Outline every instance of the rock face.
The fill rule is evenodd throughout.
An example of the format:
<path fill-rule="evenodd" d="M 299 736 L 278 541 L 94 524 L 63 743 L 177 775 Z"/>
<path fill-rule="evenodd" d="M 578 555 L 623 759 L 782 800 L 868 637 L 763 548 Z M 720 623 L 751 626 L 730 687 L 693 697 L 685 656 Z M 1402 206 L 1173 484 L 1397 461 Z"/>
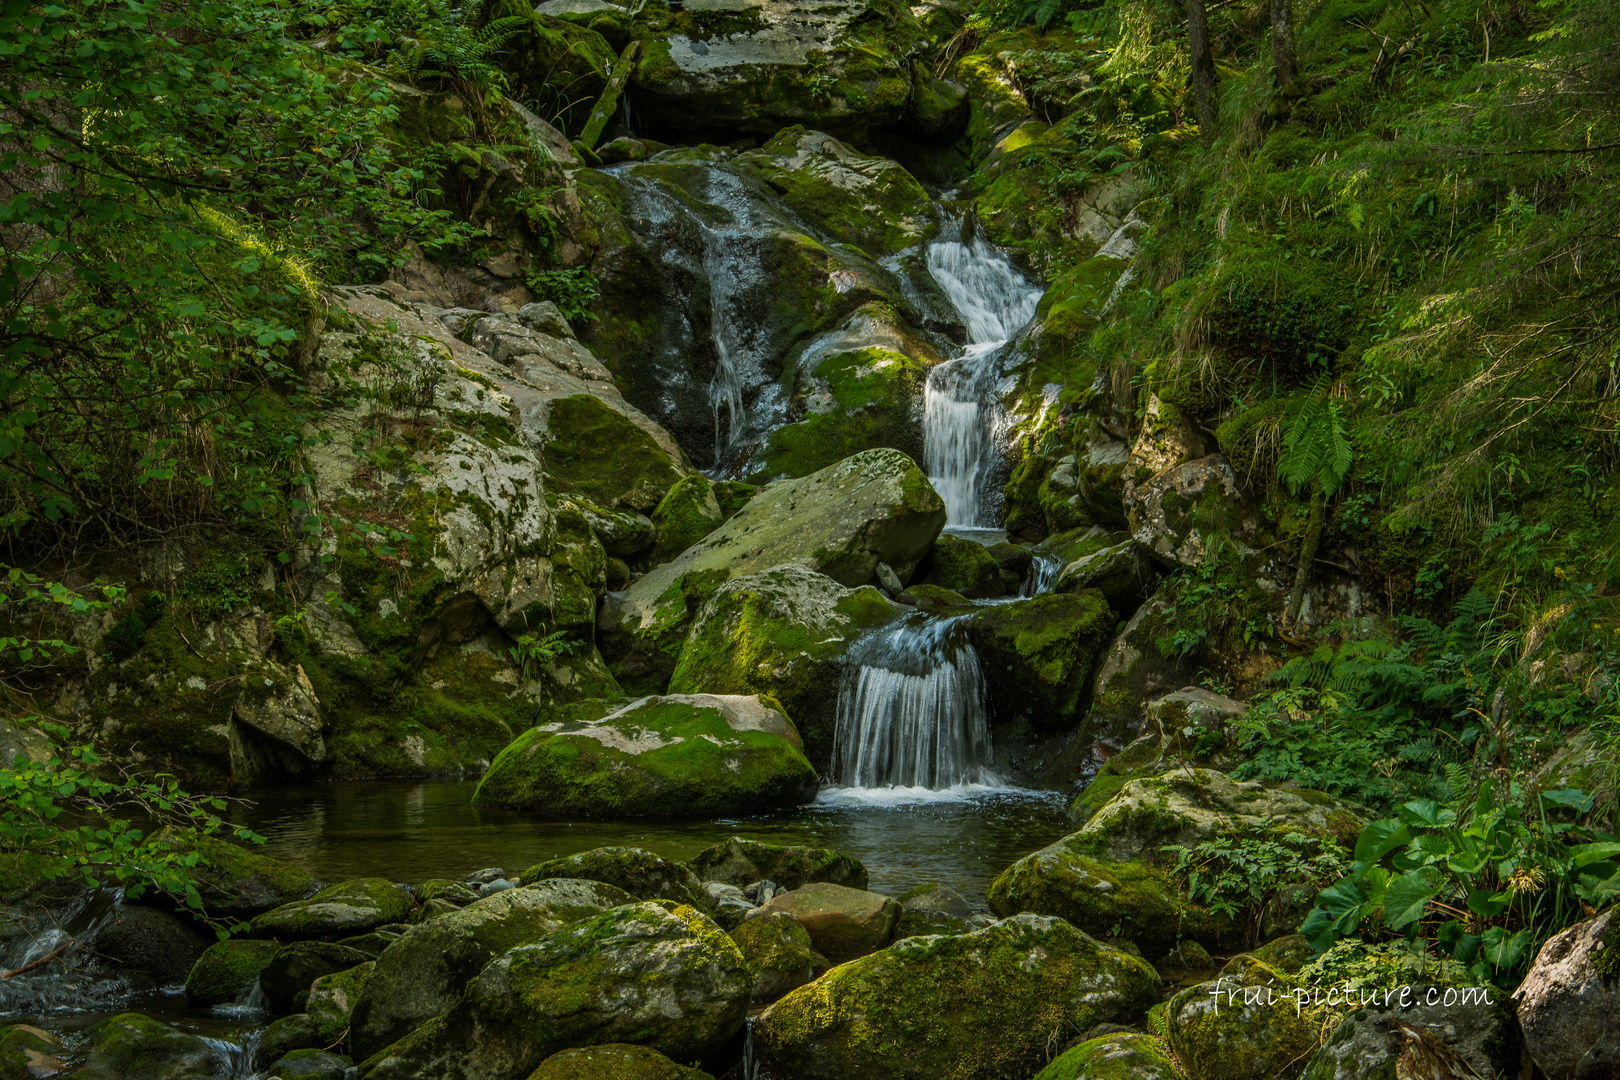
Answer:
<path fill-rule="evenodd" d="M 1114 627 L 1114 614 L 1100 593 L 1088 592 L 1076 595 L 1051 594 L 984 609 L 967 622 L 969 638 L 978 652 L 989 698 L 999 721 L 1023 717 L 1040 728 L 1063 730 L 1080 724 L 1089 696 L 1098 657 L 1107 646 Z"/>
<path fill-rule="evenodd" d="M 529 943 L 563 925 L 636 900 L 619 888 L 599 882 L 565 878 L 541 880 L 519 888 L 502 891 L 412 928 L 382 953 L 367 985 L 357 999 L 350 1028 L 350 1044 L 358 1057 L 365 1058 L 405 1036 L 416 1026 L 448 1010 L 460 1000 L 465 984 L 496 956 L 518 945 Z"/>
<path fill-rule="evenodd" d="M 491 1080 L 526 1077 L 549 1056 L 571 1047 L 632 1040 L 678 1061 L 698 1059 L 723 1047 L 741 1028 L 754 977 L 737 946 L 709 919 L 691 907 L 648 902 L 619 907 L 561 929 L 535 943 L 506 951 L 468 984 L 463 1001 L 443 1016 L 422 1026 L 369 1061 L 372 1080 L 396 1080 L 432 1076 L 448 1080 Z"/>
<path fill-rule="evenodd" d="M 1098 667 L 1089 718 L 1090 736 L 1119 750 L 1137 738 L 1144 716 L 1146 703 L 1185 685 L 1195 672 L 1195 657 L 1167 656 L 1158 643 L 1171 632 L 1167 616 L 1172 604 L 1167 593 L 1158 592 L 1138 609 L 1105 652 Z"/>
<path fill-rule="evenodd" d="M 813 882 L 825 882 L 864 891 L 868 882 L 867 870 L 859 860 L 833 849 L 768 844 L 734 836 L 723 843 L 705 849 L 686 863 L 702 881 L 717 881 L 741 887 L 763 879 L 773 882 L 781 889 L 792 890 Z"/>
<path fill-rule="evenodd" d="M 1518 1016 L 1531 1057 L 1550 1080 L 1611 1076 L 1620 1071 L 1620 924 L 1613 909 L 1554 936 L 1545 945 L 1514 996 L 1518 1001 Z"/>
<path fill-rule="evenodd" d="M 1147 1035 L 1127 1033 L 1117 1033 L 1089 1040 L 1063 1053 L 1035 1076 L 1035 1080 L 1175 1080 L 1179 1075 L 1159 1040 Z"/>
<path fill-rule="evenodd" d="M 626 680 L 667 678 L 684 643 L 693 616 L 724 580 L 791 563 L 822 573 L 850 589 L 875 581 L 878 563 L 885 563 L 906 577 L 931 546 L 945 520 L 945 506 L 914 462 L 896 450 L 865 451 L 802 479 L 781 482 L 760 490 L 735 516 L 671 562 L 654 570 L 603 604 L 598 623 L 599 641 L 611 667 Z"/>
<path fill-rule="evenodd" d="M 1388 1007 L 1363 1008 L 1341 1022 L 1311 1057 L 1300 1080 L 1398 1080 L 1397 1062 L 1408 1045 L 1422 1043 L 1427 1059 L 1442 1062 L 1452 1069 L 1452 1075 L 1503 1076 L 1524 1076 L 1528 1070 L 1523 1038 L 1501 992 L 1490 989 L 1491 1004 L 1480 1000 L 1459 1001 L 1459 992 L 1424 985 L 1413 985 L 1407 1005 L 1401 1007 L 1398 989 Z M 1429 1003 L 1430 990 L 1434 991 L 1434 1004 Z"/>
<path fill-rule="evenodd" d="M 306 899 L 281 906 L 252 920 L 252 931 L 255 937 L 280 939 L 317 938 L 363 934 L 383 925 L 403 921 L 411 906 L 411 895 L 405 888 L 382 878 L 358 878 L 329 887 Z"/>
<path fill-rule="evenodd" d="M 498 756 L 475 793 L 475 803 L 519 808 L 558 817 L 692 817 L 769 812 L 813 799 L 817 786 L 816 773 L 804 756 L 797 731 L 785 714 L 756 697 L 698 694 L 644 698 L 596 721 L 558 721 L 531 728 Z"/>
<path fill-rule="evenodd" d="M 776 896 L 761 908 L 763 912 L 784 912 L 791 915 L 805 928 L 816 951 L 836 962 L 859 957 L 883 948 L 891 941 L 901 913 L 900 905 L 890 898 L 878 894 L 819 881 Z"/>
<path fill-rule="evenodd" d="M 528 1080 L 713 1080 L 710 1075 L 698 1069 L 679 1065 L 656 1051 L 646 1047 L 619 1043 L 567 1050 L 549 1057 L 531 1074 Z"/>
<path fill-rule="evenodd" d="M 782 911 L 773 911 L 745 921 L 729 932 L 755 973 L 753 1003 L 767 1004 L 816 978 L 830 966 L 829 961 L 813 949 L 810 934 L 792 914 Z"/>
<path fill-rule="evenodd" d="M 1048 1056 L 1051 1030 L 1082 1030 L 1097 1022 L 1131 1020 L 1154 1002 L 1159 978 L 1145 962 L 1092 939 L 1061 920 L 1022 915 L 968 935 L 911 938 L 839 968 L 784 997 L 764 1013 L 755 1024 L 755 1048 L 772 1074 L 817 1080 L 931 1080 L 946 1076 L 968 1080 L 1034 1075 Z"/>
<path fill-rule="evenodd" d="M 863 633 L 899 617 L 901 611 L 874 588 L 847 589 L 825 575 L 793 564 L 725 581 L 699 609 L 670 680 L 671 693 L 767 694 L 781 702 L 796 724 L 811 762 L 825 767 L 831 758 L 839 683 L 849 647 Z"/>
<path fill-rule="evenodd" d="M 690 905 L 707 912 L 712 902 L 699 879 L 686 866 L 672 862 L 644 849 L 621 847 L 604 847 L 539 864 L 524 871 L 521 878 L 525 886 L 556 879 L 576 879 L 609 884 L 640 900 L 667 900 Z"/>

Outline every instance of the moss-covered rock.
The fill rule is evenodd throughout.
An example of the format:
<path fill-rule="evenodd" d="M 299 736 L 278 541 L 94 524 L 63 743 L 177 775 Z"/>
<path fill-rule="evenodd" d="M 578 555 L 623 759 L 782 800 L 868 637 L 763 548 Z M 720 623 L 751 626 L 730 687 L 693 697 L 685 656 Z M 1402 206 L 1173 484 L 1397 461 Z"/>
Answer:
<path fill-rule="evenodd" d="M 699 694 L 645 698 L 593 722 L 558 721 L 529 730 L 498 756 L 474 794 L 476 804 L 514 807 L 560 817 L 698 817 L 761 813 L 801 804 L 813 798 L 817 785 L 815 771 L 803 755 L 798 733 L 784 713 L 758 697 Z"/>
<path fill-rule="evenodd" d="M 694 1060 L 719 1051 L 739 1032 L 752 991 L 753 975 L 736 944 L 708 918 L 690 906 L 650 902 L 621 906 L 561 929 L 535 943 L 511 949 L 489 964 L 467 987 L 463 1001 L 444 1016 L 426 1024 L 363 1064 L 372 1080 L 400 1080 L 430 1075 L 448 1080 L 481 1080 L 525 1076 L 553 1054 L 580 1045 L 633 1041 L 677 1060 Z"/>
<path fill-rule="evenodd" d="M 886 345 L 832 351 L 811 363 L 802 363 L 795 371 L 792 390 L 796 420 L 775 429 L 755 458 L 750 476 L 760 480 L 806 476 L 864 450 L 886 447 L 920 459 L 924 445 L 918 406 L 926 376 L 924 365 L 914 356 Z M 858 345 L 862 335 L 851 334 Z"/>
<path fill-rule="evenodd" d="M 1290 978 L 1251 957 L 1242 955 L 1228 964 L 1215 984 L 1201 984 L 1184 990 L 1170 1000 L 1166 1014 L 1169 1044 L 1192 1075 L 1249 1080 L 1268 1080 L 1310 1052 L 1318 1039 L 1317 1020 L 1297 1009 L 1294 991 L 1299 986 Z"/>
<path fill-rule="evenodd" d="M 1089 736 L 1120 750 L 1135 741 L 1140 733 L 1147 703 L 1186 685 L 1196 672 L 1196 657 L 1165 654 L 1159 643 L 1169 638 L 1173 628 L 1169 620 L 1175 604 L 1168 591 L 1161 589 L 1138 609 L 1110 645 L 1098 665 L 1088 721 Z"/>
<path fill-rule="evenodd" d="M 159 846 L 182 855 L 198 854 L 199 862 L 191 871 L 191 878 L 208 913 L 217 918 L 247 918 L 308 897 L 317 891 L 318 883 L 312 873 L 263 855 L 237 844 L 195 832 L 170 828 L 162 831 L 154 839 Z"/>
<path fill-rule="evenodd" d="M 1278 937 L 1251 951 L 1250 955 L 1274 969 L 1288 975 L 1296 975 L 1298 971 L 1317 956 L 1316 951 L 1312 949 L 1307 938 L 1300 934 L 1294 933 Z"/>
<path fill-rule="evenodd" d="M 1032 1075 L 1047 1058 L 1051 1031 L 1082 1030 L 1097 1022 L 1130 1020 L 1145 1011 L 1157 994 L 1158 977 L 1146 963 L 1091 938 L 1058 919 L 1022 915 L 968 935 L 909 938 L 885 950 L 837 968 L 772 1005 L 755 1024 L 755 1046 L 767 1068 L 776 1073 L 814 1080 L 941 1080 L 973 1080 Z"/>
<path fill-rule="evenodd" d="M 259 986 L 273 1006 L 284 1011 L 319 978 L 348 970 L 371 962 L 371 957 L 357 950 L 333 943 L 314 941 L 295 941 L 279 947 L 259 974 Z"/>
<path fill-rule="evenodd" d="M 958 608 L 971 606 L 971 601 L 963 595 L 944 588 L 927 584 L 919 584 L 906 587 L 896 598 L 899 603 L 925 609 Z"/>
<path fill-rule="evenodd" d="M 66 1065 L 61 1057 L 64 1047 L 63 1040 L 57 1036 L 27 1024 L 11 1024 L 0 1028 L 0 1077 L 4 1080 L 35 1080 L 39 1077 L 55 1075 L 66 1071 Z"/>
<path fill-rule="evenodd" d="M 701 475 L 694 475 L 678 482 L 670 489 L 651 516 L 657 532 L 657 541 L 648 558 L 654 564 L 670 561 L 722 524 L 725 516 L 716 497 L 713 482 Z"/>
<path fill-rule="evenodd" d="M 218 1075 L 222 1063 L 212 1047 L 204 1040 L 137 1013 L 125 1013 L 100 1021 L 89 1032 L 89 1047 L 84 1062 L 88 1068 L 130 1080 L 210 1080 Z"/>
<path fill-rule="evenodd" d="M 670 563 L 655 569 L 603 605 L 598 621 L 599 643 L 620 679 L 668 677 L 696 610 L 724 580 L 791 563 L 822 573 L 849 588 L 874 582 L 880 561 L 907 577 L 932 544 L 945 520 L 944 504 L 912 460 L 896 450 L 865 451 L 803 479 L 774 484 L 761 491 L 731 519 Z"/>
<path fill-rule="evenodd" d="M 376 961 L 359 964 L 347 970 L 316 978 L 310 986 L 304 1012 L 312 1019 L 317 1034 L 325 1046 L 337 1044 L 350 1029 L 352 1013 L 376 967 Z"/>
<path fill-rule="evenodd" d="M 549 1057 L 529 1076 L 527 1080 L 714 1080 L 711 1076 L 697 1068 L 678 1065 L 667 1057 L 647 1047 L 629 1044 L 614 1043 L 567 1050 Z"/>
<path fill-rule="evenodd" d="M 543 446 L 547 475 L 558 490 L 575 492 L 601 505 L 612 506 L 624 494 L 647 483 L 665 492 L 686 475 L 666 449 L 641 427 L 594 395 L 579 394 L 552 401 Z"/>
<path fill-rule="evenodd" d="M 254 937 L 283 939 L 315 938 L 364 933 L 383 925 L 402 922 L 413 904 L 409 889 L 382 878 L 358 878 L 331 886 L 306 899 L 283 905 L 254 918 L 251 924 Z"/>
<path fill-rule="evenodd" d="M 809 932 L 790 912 L 774 911 L 746 920 L 729 932 L 755 973 L 752 1001 L 756 1004 L 767 1004 L 818 977 L 831 966 L 830 961 L 814 950 Z"/>
<path fill-rule="evenodd" d="M 814 882 L 777 895 L 761 908 L 765 912 L 784 912 L 791 915 L 807 930 L 815 950 L 837 963 L 882 949 L 890 943 L 901 914 L 900 906 L 893 899 L 876 893 L 823 882 Z"/>
<path fill-rule="evenodd" d="M 1127 1033 L 1116 1033 L 1088 1040 L 1060 1055 L 1035 1076 L 1035 1080 L 1176 1080 L 1180 1075 L 1161 1040 L 1151 1035 Z"/>
<path fill-rule="evenodd" d="M 520 877 L 524 887 L 552 879 L 576 879 L 609 884 L 640 900 L 667 900 L 693 906 L 704 912 L 712 911 L 712 901 L 699 879 L 684 865 L 670 861 L 643 849 L 628 847 L 603 847 L 563 858 L 550 860 L 528 868 Z"/>
<path fill-rule="evenodd" d="M 547 115 L 557 116 L 556 122 L 571 136 L 576 136 L 588 119 L 591 106 L 606 86 L 608 73 L 616 62 L 616 51 L 598 31 L 547 15 L 532 13 L 524 4 L 520 16 L 528 16 L 531 23 L 511 38 L 503 38 L 502 66 L 513 74 L 523 88 L 522 100 L 539 102 Z"/>
<path fill-rule="evenodd" d="M 306 1048 L 293 1051 L 274 1061 L 269 1071 L 281 1080 L 342 1080 L 353 1063 L 350 1058 L 317 1048 Z"/>
<path fill-rule="evenodd" d="M 244 997 L 256 984 L 260 974 L 280 947 L 278 942 L 236 938 L 217 942 L 209 947 L 198 960 L 185 980 L 187 1001 L 194 1006 L 209 1006 L 232 1003 Z"/>
<path fill-rule="evenodd" d="M 520 888 L 502 891 L 408 930 L 395 945 L 384 952 L 354 1006 L 349 1044 L 357 1057 L 366 1058 L 408 1034 L 416 1026 L 447 1011 L 459 1001 L 466 982 L 495 957 L 515 946 L 528 943 L 564 925 L 636 899 L 621 889 L 603 882 L 562 878 L 533 881 Z"/>
<path fill-rule="evenodd" d="M 813 882 L 826 882 L 864 890 L 868 882 L 868 874 L 863 864 L 853 857 L 832 849 L 770 844 L 734 836 L 723 842 L 705 849 L 686 863 L 701 880 L 722 882 L 740 887 L 762 880 L 769 880 L 785 891 Z"/>
<path fill-rule="evenodd" d="M 940 536 L 929 554 L 919 566 L 914 584 L 926 584 L 950 590 L 972 600 L 1017 594 L 1020 583 L 1019 578 L 1007 571 L 985 546 L 974 541 L 947 533 Z"/>
<path fill-rule="evenodd" d="M 260 1060 L 275 1061 L 295 1050 L 321 1048 L 329 1044 L 317 1033 L 315 1022 L 307 1013 L 299 1012 L 277 1019 L 264 1028 L 259 1037 L 258 1050 Z"/>
<path fill-rule="evenodd" d="M 1115 616 L 1100 592 L 1078 594 L 1050 594 L 992 607 L 978 613 L 967 623 L 969 638 L 978 652 L 989 696 L 998 719 L 1024 718 L 1046 729 L 1065 729 L 1079 724 L 1089 700 L 1097 660 L 1112 638 Z"/>
<path fill-rule="evenodd" d="M 670 681 L 671 693 L 761 694 L 779 701 L 794 720 L 810 760 L 823 766 L 831 759 L 838 688 L 847 652 L 858 636 L 898 617 L 901 611 L 874 588 L 846 589 L 825 575 L 790 564 L 733 579 L 718 587 L 697 613 Z"/>
<path fill-rule="evenodd" d="M 1493 993 L 1491 1005 L 1477 999 L 1461 1000 L 1461 995 L 1424 984 L 1405 987 L 1380 986 L 1379 1003 L 1356 1011 L 1339 1023 L 1307 1062 L 1300 1080 L 1398 1080 L 1408 1074 L 1398 1064 L 1409 1055 L 1413 1032 L 1422 1041 L 1422 1059 L 1444 1065 L 1452 1076 L 1524 1076 L 1530 1068 L 1525 1042 L 1508 1003 Z M 1436 989 L 1435 1000 L 1429 1001 L 1429 990 Z M 1391 994 L 1387 1003 L 1383 1000 L 1386 989 Z M 1454 1054 L 1459 1063 L 1446 1060 Z M 1401 990 L 1407 991 L 1403 1006 Z M 1590 1048 L 1580 1045 L 1578 1053 Z"/>
<path fill-rule="evenodd" d="M 1080 558 L 1066 565 L 1060 573 L 1055 589 L 1060 592 L 1079 592 L 1092 588 L 1102 593 L 1112 607 L 1121 612 L 1134 612 L 1153 587 L 1160 570 L 1158 563 L 1135 541 L 1131 540 Z"/>

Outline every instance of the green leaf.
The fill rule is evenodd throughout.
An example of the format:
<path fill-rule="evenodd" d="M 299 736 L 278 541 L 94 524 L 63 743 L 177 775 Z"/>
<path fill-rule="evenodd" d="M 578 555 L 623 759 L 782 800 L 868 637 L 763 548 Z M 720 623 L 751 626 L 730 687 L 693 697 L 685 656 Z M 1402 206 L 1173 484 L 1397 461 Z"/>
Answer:
<path fill-rule="evenodd" d="M 1398 930 L 1422 918 L 1428 904 L 1440 891 L 1440 885 L 1433 881 L 1434 875 L 1425 870 L 1412 870 L 1390 882 L 1383 904 L 1385 925 L 1392 930 Z"/>
<path fill-rule="evenodd" d="M 1382 819 L 1371 822 L 1364 828 L 1357 841 L 1354 852 L 1354 858 L 1357 863 L 1370 865 L 1378 862 L 1390 852 L 1407 845 L 1413 839 L 1409 827 L 1402 822 L 1390 819 Z"/>

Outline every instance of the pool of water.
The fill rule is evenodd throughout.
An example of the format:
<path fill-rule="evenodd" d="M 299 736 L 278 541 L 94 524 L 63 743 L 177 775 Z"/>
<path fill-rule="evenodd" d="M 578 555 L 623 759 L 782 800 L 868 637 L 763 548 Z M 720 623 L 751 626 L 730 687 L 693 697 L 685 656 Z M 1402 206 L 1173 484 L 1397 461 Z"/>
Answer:
<path fill-rule="evenodd" d="M 267 838 L 262 853 L 308 869 L 325 880 L 371 875 L 409 883 L 437 877 L 458 879 L 475 870 L 496 866 L 515 874 L 538 862 L 608 845 L 638 846 L 679 862 L 733 835 L 771 843 L 832 847 L 860 859 L 868 869 L 871 889 L 892 895 L 924 882 L 944 883 L 980 905 L 989 882 L 1010 863 L 1072 830 L 1060 794 L 971 786 L 950 791 L 827 789 L 814 804 L 773 815 L 681 821 L 543 821 L 519 812 L 473 807 L 474 781 L 341 782 L 254 791 L 251 803 L 232 807 L 230 817 Z"/>

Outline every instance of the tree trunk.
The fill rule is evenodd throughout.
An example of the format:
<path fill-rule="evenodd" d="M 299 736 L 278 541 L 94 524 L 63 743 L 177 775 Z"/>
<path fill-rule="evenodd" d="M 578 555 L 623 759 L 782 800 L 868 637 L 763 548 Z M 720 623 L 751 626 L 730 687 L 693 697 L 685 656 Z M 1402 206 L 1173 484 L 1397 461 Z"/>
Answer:
<path fill-rule="evenodd" d="M 1199 126 L 1206 142 L 1213 141 L 1216 132 L 1215 71 L 1211 53 L 1207 18 L 1204 0 L 1187 0 L 1188 24 L 1193 88 Z"/>
<path fill-rule="evenodd" d="M 1292 88 L 1298 77 L 1295 54 L 1295 44 L 1292 23 L 1292 0 L 1271 0 L 1271 53 L 1277 87 L 1286 92 Z"/>
<path fill-rule="evenodd" d="M 1324 523 L 1327 496 L 1317 484 L 1312 496 L 1306 533 L 1303 539 L 1299 565 L 1287 608 L 1284 614 L 1283 623 L 1285 630 L 1292 632 L 1302 603 L 1305 589 L 1315 557 Z"/>

